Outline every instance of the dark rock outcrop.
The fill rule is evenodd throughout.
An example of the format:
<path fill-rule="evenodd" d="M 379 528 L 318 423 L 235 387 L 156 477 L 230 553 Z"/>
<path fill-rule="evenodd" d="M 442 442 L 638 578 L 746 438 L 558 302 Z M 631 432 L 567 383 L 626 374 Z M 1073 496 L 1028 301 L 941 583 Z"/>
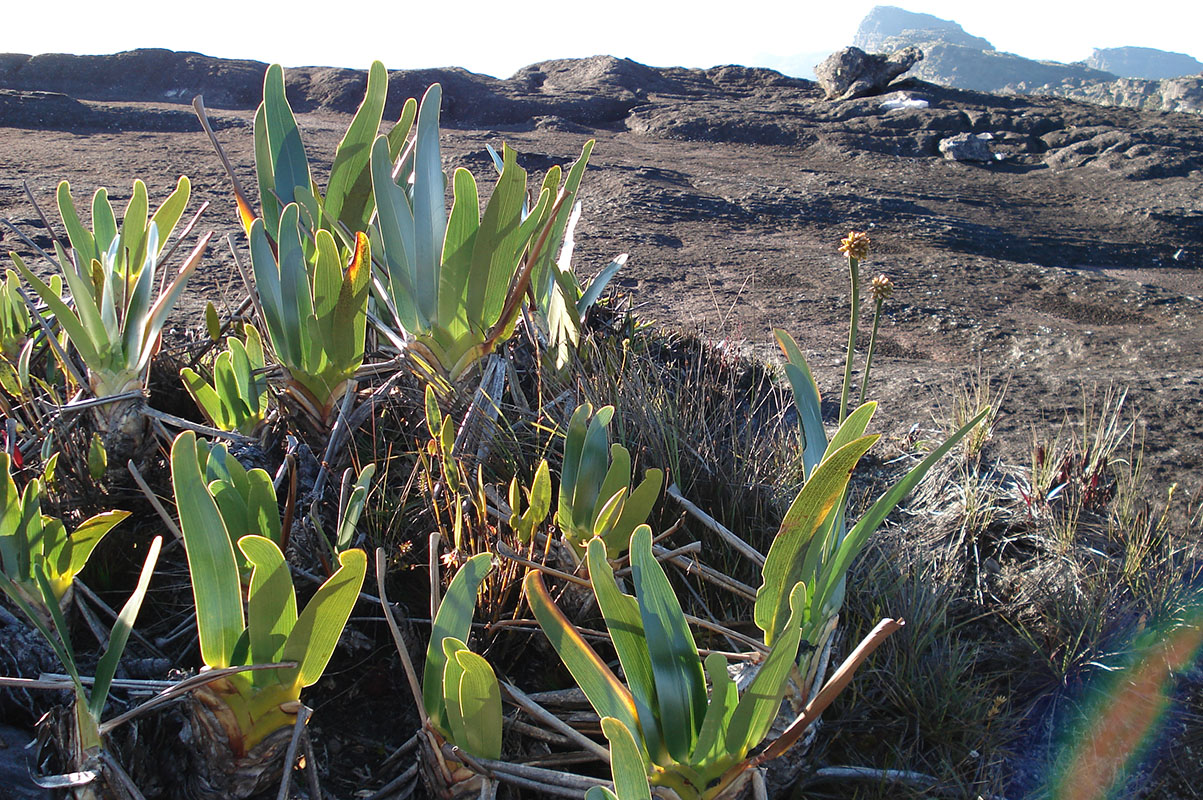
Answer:
<path fill-rule="evenodd" d="M 815 68 L 815 74 L 828 99 L 844 100 L 883 93 L 893 80 L 910 70 L 913 65 L 924 58 L 924 54 L 919 49 L 911 47 L 889 54 L 869 54 L 857 47 L 848 47 L 834 53 Z"/>
<path fill-rule="evenodd" d="M 1164 51 L 1152 47 L 1124 47 L 1095 49 L 1092 55 L 1084 62 L 1086 66 L 1112 73 L 1122 78 L 1135 78 L 1149 80 L 1157 80 L 1197 75 L 1203 72 L 1203 63 L 1188 54 Z"/>

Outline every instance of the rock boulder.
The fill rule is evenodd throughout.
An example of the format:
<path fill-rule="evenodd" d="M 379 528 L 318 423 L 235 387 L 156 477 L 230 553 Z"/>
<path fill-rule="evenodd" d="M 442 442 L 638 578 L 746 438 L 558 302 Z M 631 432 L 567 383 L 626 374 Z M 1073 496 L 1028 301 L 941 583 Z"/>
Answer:
<path fill-rule="evenodd" d="M 869 54 L 856 47 L 847 47 L 831 55 L 815 68 L 817 79 L 829 100 L 844 100 L 882 93 L 894 79 L 910 70 L 913 65 L 923 59 L 923 52 L 917 48 L 909 47 L 890 55 L 880 54 Z"/>

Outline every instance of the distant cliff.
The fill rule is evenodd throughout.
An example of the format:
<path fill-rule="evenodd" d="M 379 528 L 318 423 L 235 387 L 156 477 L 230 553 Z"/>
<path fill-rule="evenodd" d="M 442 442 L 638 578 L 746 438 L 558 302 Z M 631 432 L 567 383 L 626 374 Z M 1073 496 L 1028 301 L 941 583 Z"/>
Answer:
<path fill-rule="evenodd" d="M 1144 47 L 1120 47 L 1114 48 L 1096 49 L 1090 58 L 1084 62 L 1086 66 L 1113 73 L 1122 78 L 1135 78 L 1149 80 L 1158 80 L 1198 75 L 1203 72 L 1203 63 L 1186 54 L 1165 51 Z"/>

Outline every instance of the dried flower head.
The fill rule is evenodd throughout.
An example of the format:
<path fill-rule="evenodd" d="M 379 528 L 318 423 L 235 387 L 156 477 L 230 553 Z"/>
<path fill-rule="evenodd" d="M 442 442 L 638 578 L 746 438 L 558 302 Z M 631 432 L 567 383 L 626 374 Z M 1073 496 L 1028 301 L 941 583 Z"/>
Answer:
<path fill-rule="evenodd" d="M 839 249 L 840 252 L 858 260 L 863 260 L 869 254 L 870 240 L 868 234 L 864 232 L 855 231 L 851 231 L 847 237 L 841 241 Z"/>
<path fill-rule="evenodd" d="M 894 285 L 891 279 L 885 274 L 880 274 L 871 281 L 871 293 L 874 299 L 879 302 L 883 301 L 888 298 L 894 289 Z"/>

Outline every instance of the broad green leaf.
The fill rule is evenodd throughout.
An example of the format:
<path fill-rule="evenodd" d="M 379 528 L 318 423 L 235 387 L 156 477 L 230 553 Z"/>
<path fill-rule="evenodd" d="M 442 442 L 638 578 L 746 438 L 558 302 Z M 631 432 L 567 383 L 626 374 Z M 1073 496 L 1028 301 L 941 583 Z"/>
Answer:
<path fill-rule="evenodd" d="M 611 770 L 617 797 L 623 800 L 651 800 L 651 792 L 645 763 L 632 731 L 617 718 L 607 716 L 601 719 L 602 729 L 611 747 Z"/>
<path fill-rule="evenodd" d="M 193 589 L 202 659 L 206 665 L 215 668 L 230 666 L 230 658 L 237 640 L 245 627 L 239 579 L 232 541 L 223 523 L 221 515 L 200 474 L 196 437 L 191 431 L 178 435 L 172 447 L 171 468 L 177 509 L 183 534 Z"/>
<path fill-rule="evenodd" d="M 639 727 L 652 761 L 661 762 L 666 758 L 660 727 L 655 679 L 647 640 L 637 599 L 619 590 L 606 554 L 606 548 L 599 539 L 589 541 L 587 555 L 590 580 L 637 711 Z"/>
<path fill-rule="evenodd" d="M 382 119 L 388 80 L 387 72 L 381 61 L 374 61 L 369 68 L 365 96 L 337 149 L 331 169 L 325 200 L 325 215 L 343 224 L 352 234 L 366 230 L 368 221 L 374 207 L 369 160 L 371 146 L 378 133 Z"/>
<path fill-rule="evenodd" d="M 591 280 L 580 297 L 576 304 L 576 311 L 579 319 L 583 319 L 591 307 L 595 304 L 610 281 L 626 263 L 628 259 L 627 254 L 621 254 L 614 259 Z"/>
<path fill-rule="evenodd" d="M 659 469 L 648 469 L 645 473 L 644 479 L 635 490 L 631 492 L 624 504 L 620 517 L 615 526 L 606 537 L 607 547 L 612 557 L 616 557 L 628 548 L 631 536 L 637 526 L 645 523 L 659 497 L 663 481 L 663 471 Z"/>
<path fill-rule="evenodd" d="M 802 563 L 809 542 L 843 497 L 852 470 L 863 455 L 880 437 L 875 434 L 855 440 L 821 462 L 801 489 L 785 515 L 762 568 L 763 583 L 757 593 L 754 613 L 755 622 L 764 632 L 766 645 L 771 647 L 777 637 L 783 633 L 790 612 L 789 598 L 794 586 L 803 580 Z"/>
<path fill-rule="evenodd" d="M 118 240 L 118 228 L 113 210 L 107 195 L 107 189 L 101 187 L 95 192 L 92 202 L 92 223 L 97 252 L 102 253 L 111 248 L 113 242 Z M 120 250 L 118 250 L 118 257 L 115 261 L 119 264 L 121 259 Z"/>
<path fill-rule="evenodd" d="M 739 700 L 737 687 L 727 671 L 727 659 L 719 653 L 710 653 L 704 661 L 705 669 L 711 680 L 710 699 L 694 749 L 690 756 L 690 762 L 703 772 L 727 753 L 727 731 Z"/>
<path fill-rule="evenodd" d="M 339 553 L 340 567 L 318 590 L 300 614 L 294 627 L 288 637 L 281 655 L 280 661 L 297 661 L 299 665 L 295 673 L 295 683 L 302 687 L 311 685 L 320 678 L 333 652 L 358 597 L 366 571 L 366 556 L 362 550 L 354 549 Z"/>
<path fill-rule="evenodd" d="M 273 189 L 280 202 L 285 206 L 295 201 L 297 188 L 309 189 L 311 182 L 307 159 L 295 118 L 285 96 L 284 74 L 281 66 L 272 64 L 265 74 L 263 101 L 267 138 L 273 170 Z"/>
<path fill-rule="evenodd" d="M 436 82 L 429 87 L 422 100 L 418 114 L 415 153 L 413 200 L 415 272 L 414 295 L 422 320 L 437 320 L 440 258 L 447 224 L 444 196 L 445 191 L 439 143 L 439 117 L 441 101 L 441 86 Z"/>
<path fill-rule="evenodd" d="M 362 364 L 366 329 L 366 314 L 370 288 L 371 254 L 368 236 L 358 231 L 355 236 L 355 246 L 350 263 L 339 284 L 338 297 L 331 318 L 332 341 L 328 351 L 331 361 L 344 377 L 349 377 Z"/>
<path fill-rule="evenodd" d="M 257 109 L 253 124 L 253 131 L 256 173 L 260 203 L 262 210 L 261 218 L 264 222 L 270 237 L 274 242 L 279 226 L 280 204 L 275 194 L 275 174 L 272 150 L 269 138 L 265 104 L 261 103 Z M 240 201 L 238 210 L 245 226 L 249 232 L 255 217 L 252 210 L 242 208 Z"/>
<path fill-rule="evenodd" d="M 293 367 L 299 367 L 305 364 L 305 352 L 311 346 L 307 343 L 303 326 L 313 312 L 307 265 L 298 225 L 299 205 L 290 202 L 282 211 L 278 241 L 279 255 L 278 264 L 283 332 L 289 343 L 286 351 Z"/>
<path fill-rule="evenodd" d="M 387 265 L 390 295 L 402 327 L 411 334 L 429 330 L 431 318 L 425 315 L 417 300 L 416 232 L 414 214 L 404 190 L 393 181 L 388 139 L 382 136 L 376 139 L 371 152 L 371 168 L 375 200 L 377 205 L 377 226 L 383 246 L 382 251 L 378 255 Z"/>
<path fill-rule="evenodd" d="M 250 663 L 265 664 L 279 661 L 288 637 L 297 621 L 296 599 L 290 571 L 282 553 L 276 543 L 262 536 L 248 535 L 239 539 L 238 546 L 253 567 L 247 602 L 247 626 Z M 259 673 L 272 682 L 278 681 L 278 676 L 274 673 Z M 267 681 L 252 678 L 252 683 L 261 684 Z"/>
<path fill-rule="evenodd" d="M 566 430 L 557 511 L 557 521 L 561 527 L 574 528 L 573 511 L 573 494 L 580 470 L 585 438 L 588 430 L 588 422 L 592 412 L 592 406 L 587 402 L 577 407 L 571 416 Z"/>
<path fill-rule="evenodd" d="M 68 582 L 83 569 L 97 544 L 116 525 L 131 515 L 129 511 L 115 510 L 95 515 L 81 524 L 69 538 L 67 546 L 62 549 L 61 560 L 53 566 L 55 573 L 66 578 Z"/>
<path fill-rule="evenodd" d="M 104 368 L 105 362 L 97 345 L 89 332 L 67 305 L 55 292 L 28 269 L 22 259 L 14 253 L 9 253 L 23 278 L 37 293 L 48 306 L 55 318 L 67 333 L 69 339 L 89 369 L 100 370 Z M 82 300 L 76 299 L 77 307 L 91 303 L 90 296 L 84 295 Z M 70 272 L 71 267 L 67 265 L 65 269 Z"/>
<path fill-rule="evenodd" d="M 89 703 L 89 711 L 94 719 L 99 719 L 102 714 L 112 680 L 145 596 L 155 567 L 162 543 L 162 537 L 156 536 L 152 541 L 135 588 L 120 611 L 111 631 L 107 647 L 96 668 L 95 679 Z"/>
<path fill-rule="evenodd" d="M 792 388 L 804 439 L 804 467 L 808 476 L 820 462 L 827 445 L 827 439 L 821 416 L 821 402 L 816 383 L 797 344 L 789 333 L 781 329 L 775 329 L 774 334 L 788 361 L 785 371 Z"/>
<path fill-rule="evenodd" d="M 189 179 L 185 176 L 180 176 L 175 189 L 154 214 L 151 221 L 157 228 L 159 235 L 157 252 L 146 253 L 157 258 L 159 254 L 172 234 L 189 201 L 191 188 Z"/>
<path fill-rule="evenodd" d="M 695 642 L 686 622 L 679 602 L 663 570 L 653 556 L 651 546 L 651 529 L 644 524 L 635 530 L 630 543 L 632 575 L 655 679 L 660 723 L 667 750 L 676 761 L 685 761 L 692 750 L 706 711 L 707 701 L 705 678 Z"/>
<path fill-rule="evenodd" d="M 459 685 L 459 702 L 460 712 L 466 724 L 465 739 L 459 743 L 468 753 L 487 759 L 496 760 L 500 758 L 502 747 L 502 708 L 499 685 L 493 668 L 484 658 L 464 648 L 457 651 L 454 657 L 461 669 Z"/>
<path fill-rule="evenodd" d="M 389 132 L 387 136 L 390 163 L 395 162 L 401 153 L 417 114 L 418 106 L 416 99 L 408 98 L 405 102 L 398 121 Z"/>
<path fill-rule="evenodd" d="M 465 715 L 460 702 L 460 691 L 464 668 L 455 656 L 460 651 L 466 651 L 467 647 L 463 642 L 453 637 L 447 637 L 442 640 L 444 667 L 441 679 L 442 703 L 447 727 L 446 739 L 462 748 L 469 737 Z"/>
<path fill-rule="evenodd" d="M 863 436 L 877 407 L 877 402 L 871 401 L 862 405 L 848 415 L 830 440 L 823 457 L 827 457 L 849 443 Z"/>
<path fill-rule="evenodd" d="M 603 502 L 607 502 L 621 491 L 625 494 L 630 489 L 631 479 L 631 459 L 629 451 L 622 444 L 615 443 L 610 446 L 609 453 L 609 465 L 597 495 L 598 500 L 591 523 L 596 530 L 595 525 L 600 507 Z"/>
<path fill-rule="evenodd" d="M 503 152 L 505 168 L 497 182 L 482 217 L 473 252 L 467 302 L 469 320 L 483 329 L 490 327 L 498 320 L 517 266 L 520 253 L 525 247 L 521 213 L 526 194 L 527 172 L 517 165 L 517 153 L 505 145 Z M 534 226 L 528 226 L 527 240 Z"/>
<path fill-rule="evenodd" d="M 0 448 L 0 469 L 4 475 L 0 479 L 0 572 L 16 580 L 22 580 L 27 573 L 22 564 L 21 554 L 27 552 L 28 548 L 26 542 L 20 540 L 20 526 L 22 514 L 21 498 L 11 474 L 11 458 L 7 452 Z"/>
<path fill-rule="evenodd" d="M 157 349 L 155 345 L 167 319 L 183 291 L 189 279 L 198 266 L 213 234 L 209 232 L 197 245 L 181 267 L 175 278 L 161 292 L 155 303 L 148 313 L 145 332 L 140 345 L 140 356 L 137 361 L 137 371 L 140 372 L 146 368 Z"/>
<path fill-rule="evenodd" d="M 57 194 L 57 201 L 60 214 L 65 226 L 71 246 L 79 255 L 80 259 L 86 264 L 101 256 L 93 235 L 80 221 L 70 190 L 70 184 L 64 180 L 58 185 Z M 69 268 L 69 263 L 60 255 L 64 271 Z"/>
<path fill-rule="evenodd" d="M 599 409 L 590 422 L 585 436 L 580 463 L 573 491 L 571 503 L 573 527 L 580 531 L 590 531 L 594 506 L 597 501 L 600 488 L 608 467 L 608 433 L 607 428 L 614 411 L 613 406 L 606 406 Z"/>
<path fill-rule="evenodd" d="M 448 732 L 445 708 L 442 703 L 442 677 L 446 661 L 442 641 L 448 637 L 464 642 L 468 640 L 471 630 L 471 623 L 479 589 L 491 569 L 492 556 L 488 553 L 481 553 L 469 559 L 460 569 L 452 580 L 440 604 L 432 626 L 431 636 L 426 655 L 426 664 L 423 677 L 423 703 L 432 724 L 441 732 Z"/>
<path fill-rule="evenodd" d="M 614 716 L 631 730 L 638 730 L 638 713 L 632 695 L 553 602 L 538 572 L 531 569 L 523 580 L 526 596 L 539 624 L 573 677 L 599 716 Z"/>
<path fill-rule="evenodd" d="M 118 257 L 113 266 L 127 265 L 129 278 L 141 270 L 147 258 L 147 243 L 146 236 L 148 225 L 149 203 L 145 183 L 137 178 L 133 185 L 133 190 L 122 219 Z M 151 258 L 157 256 L 158 247 L 156 242 Z"/>
<path fill-rule="evenodd" d="M 798 583 L 792 589 L 789 599 L 790 615 L 784 629 L 777 638 L 768 656 L 749 686 L 741 696 L 726 732 L 726 752 L 734 760 L 741 760 L 766 737 L 775 719 L 788 686 L 788 680 L 801 642 L 801 624 L 806 602 L 806 586 Z"/>
<path fill-rule="evenodd" d="M 250 522 L 250 530 L 267 538 L 278 545 L 282 545 L 282 526 L 277 499 L 271 476 L 264 470 L 258 468 L 247 471 L 248 497 L 247 504 Z"/>
<path fill-rule="evenodd" d="M 470 296 L 473 291 L 483 291 L 483 286 L 474 286 L 472 272 L 473 249 L 480 229 L 478 188 L 472 175 L 467 169 L 458 168 L 453 175 L 453 202 L 442 253 L 442 265 L 439 278 L 438 323 L 452 337 L 462 336 L 472 330 L 474 323 L 478 332 L 484 327 L 479 322 L 479 313 L 471 307 Z"/>
<path fill-rule="evenodd" d="M 250 230 L 250 246 L 255 285 L 259 295 L 270 339 L 279 358 L 286 363 L 296 363 L 299 359 L 299 352 L 294 353 L 292 340 L 287 333 L 280 270 L 266 231 L 264 221 L 260 219 L 253 223 Z M 277 235 L 273 229 L 272 236 Z"/>

